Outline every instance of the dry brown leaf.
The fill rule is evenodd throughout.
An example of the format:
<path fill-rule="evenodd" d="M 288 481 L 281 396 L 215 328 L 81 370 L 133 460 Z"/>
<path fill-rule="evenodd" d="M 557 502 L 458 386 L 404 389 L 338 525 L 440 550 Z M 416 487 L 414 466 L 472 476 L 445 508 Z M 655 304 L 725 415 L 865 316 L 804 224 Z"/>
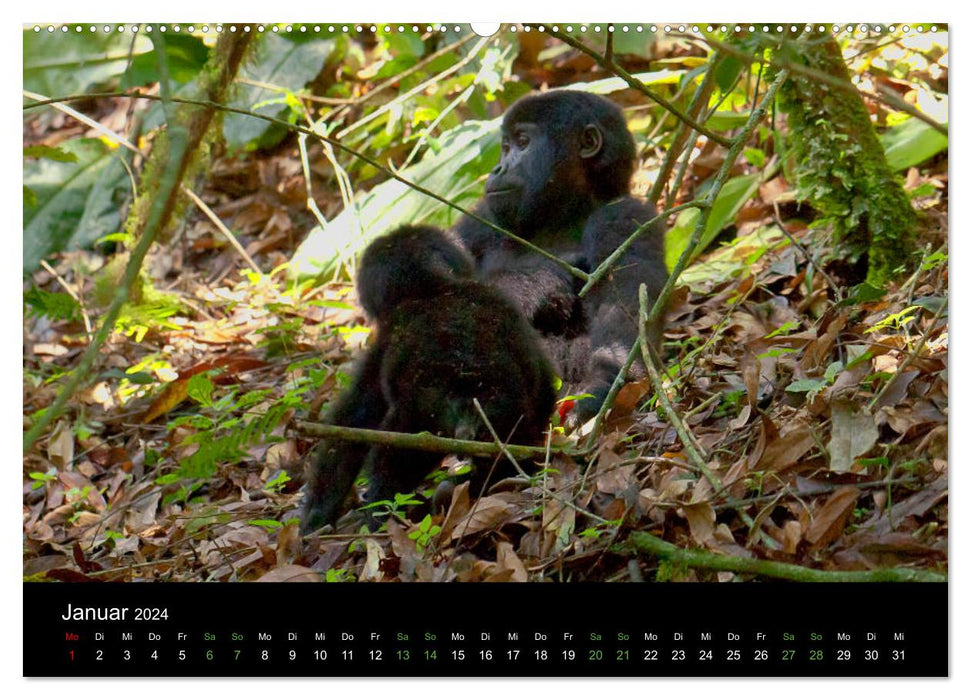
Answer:
<path fill-rule="evenodd" d="M 265 361 L 242 354 L 230 354 L 199 363 L 188 369 L 179 372 L 179 378 L 167 384 L 155 398 L 139 420 L 145 423 L 150 422 L 172 410 L 188 397 L 188 380 L 200 373 L 219 368 L 225 370 L 214 379 L 214 383 L 219 384 L 229 383 L 236 380 L 239 373 L 267 366 Z"/>
<path fill-rule="evenodd" d="M 861 538 L 865 535 L 882 535 L 891 531 L 908 517 L 921 518 L 948 495 L 948 485 L 946 476 L 941 476 L 933 482 L 899 503 L 895 504 L 885 512 L 865 523 L 861 527 L 859 533 L 855 533 L 854 538 L 858 534 Z"/>
<path fill-rule="evenodd" d="M 805 538 L 812 546 L 813 551 L 823 548 L 837 539 L 841 534 L 846 521 L 852 513 L 860 493 L 856 487 L 850 486 L 843 486 L 835 491 L 813 514 L 813 519 L 806 533 Z"/>
<path fill-rule="evenodd" d="M 75 504 L 78 502 L 80 496 L 84 496 L 83 502 L 99 511 L 103 511 L 106 506 L 103 496 L 90 480 L 77 471 L 62 471 L 57 474 L 59 480 L 69 492 L 74 492 L 67 494 L 68 500 Z"/>
<path fill-rule="evenodd" d="M 127 531 L 136 534 L 141 534 L 146 530 L 155 525 L 157 515 L 158 505 L 161 498 L 161 493 L 156 493 L 142 497 L 133 502 L 126 513 L 125 520 L 125 527 Z"/>
<path fill-rule="evenodd" d="M 469 489 L 469 482 L 466 481 L 459 484 L 453 489 L 449 508 L 442 523 L 440 536 L 442 541 L 449 541 L 454 530 L 455 524 L 464 518 L 468 513 L 470 508 Z"/>
<path fill-rule="evenodd" d="M 634 473 L 637 465 L 633 464 L 620 465 L 622 461 L 620 457 L 612 453 L 603 453 L 598 463 L 603 467 L 608 463 L 613 463 L 609 467 L 598 469 L 596 484 L 597 490 L 612 495 L 618 495 L 632 486 Z"/>
<path fill-rule="evenodd" d="M 900 403 L 907 395 L 907 390 L 912 381 L 921 373 L 917 371 L 904 371 L 894 375 L 887 386 L 882 393 L 875 405 L 876 409 L 887 407 L 893 407 Z"/>
<path fill-rule="evenodd" d="M 687 505 L 683 506 L 682 509 L 688 522 L 692 537 L 699 545 L 705 545 L 711 539 L 715 529 L 715 520 L 716 514 L 710 502 Z"/>
<path fill-rule="evenodd" d="M 140 419 L 144 423 L 149 423 L 172 410 L 182 403 L 188 397 L 188 379 L 180 379 L 169 383 L 158 393 Z"/>
<path fill-rule="evenodd" d="M 309 568 L 292 564 L 288 564 L 283 566 L 279 566 L 269 571 L 258 578 L 256 582 L 285 582 L 292 583 L 297 582 L 320 583 L 322 580 L 320 573 Z"/>
<path fill-rule="evenodd" d="M 500 569 L 494 566 L 489 570 L 490 572 L 483 580 L 484 583 L 502 583 L 511 582 L 513 579 L 513 574 L 512 570 Z"/>
<path fill-rule="evenodd" d="M 73 462 L 74 456 L 74 435 L 68 422 L 64 420 L 59 420 L 53 432 L 51 437 L 48 441 L 47 452 L 48 459 L 56 466 L 62 469 Z"/>
<path fill-rule="evenodd" d="M 829 355 L 837 336 L 846 324 L 847 317 L 845 313 L 841 313 L 829 322 L 825 331 L 817 339 L 811 342 L 807 346 L 799 363 L 803 370 L 808 373 L 817 370 L 823 370 L 828 363 Z"/>
<path fill-rule="evenodd" d="M 854 405 L 847 401 L 834 401 L 832 405 L 832 421 L 831 438 L 828 444 L 830 460 L 830 470 L 836 473 L 845 473 L 850 471 L 855 460 L 870 450 L 876 443 L 879 433 L 873 416 L 864 406 L 856 410 Z"/>
<path fill-rule="evenodd" d="M 884 409 L 890 427 L 900 435 L 905 435 L 913 429 L 922 427 L 927 424 L 940 424 L 946 422 L 946 418 L 930 401 L 917 401 L 913 407 L 899 407 L 893 408 L 889 407 Z"/>
<path fill-rule="evenodd" d="M 610 418 L 615 420 L 624 417 L 628 416 L 635 410 L 651 387 L 650 380 L 643 380 L 635 382 L 631 382 L 624 385 L 618 393 L 610 412 Z"/>
<path fill-rule="evenodd" d="M 511 574 L 508 580 L 516 582 L 527 582 L 527 574 L 523 563 L 516 553 L 511 543 L 507 542 L 499 542 L 497 546 L 497 565 L 501 570 L 510 572 Z"/>
<path fill-rule="evenodd" d="M 491 496 L 486 496 L 479 499 L 469 513 L 456 522 L 452 531 L 451 540 L 457 539 L 502 525 L 510 518 L 515 509 L 514 505 L 508 498 L 509 494 L 504 493 Z"/>
<path fill-rule="evenodd" d="M 789 520 L 782 526 L 782 543 L 784 547 L 784 551 L 788 554 L 794 555 L 802 538 L 802 528 L 800 523 L 795 520 Z"/>
<path fill-rule="evenodd" d="M 384 552 L 380 545 L 370 537 L 365 540 L 366 556 L 366 560 L 358 578 L 361 581 L 380 581 L 383 577 L 383 575 L 381 563 L 385 556 Z"/>
<path fill-rule="evenodd" d="M 754 471 L 773 470 L 779 470 L 797 463 L 815 444 L 812 427 L 805 421 L 798 419 L 789 424 L 783 432 L 767 442 Z"/>
<path fill-rule="evenodd" d="M 280 530 L 277 537 L 276 556 L 276 563 L 278 567 L 286 564 L 290 562 L 302 552 L 302 539 L 299 532 L 299 526 L 297 522 L 291 522 Z"/>

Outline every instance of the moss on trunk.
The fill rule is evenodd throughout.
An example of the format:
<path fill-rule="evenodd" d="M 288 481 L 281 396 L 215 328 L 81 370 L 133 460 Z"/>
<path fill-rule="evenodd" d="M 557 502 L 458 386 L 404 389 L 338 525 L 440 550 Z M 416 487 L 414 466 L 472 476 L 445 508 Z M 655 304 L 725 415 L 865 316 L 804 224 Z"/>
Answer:
<path fill-rule="evenodd" d="M 872 283 L 885 280 L 907 264 L 913 250 L 916 216 L 906 192 L 889 167 L 863 100 L 856 90 L 840 88 L 828 81 L 794 73 L 779 92 L 779 106 L 788 116 L 789 133 L 797 163 L 796 170 L 799 197 L 810 202 L 823 216 L 832 219 L 834 233 L 855 259 L 865 251 L 868 255 L 868 278 Z M 851 86 L 850 77 L 837 42 L 832 38 L 813 39 L 791 45 L 790 60 L 801 63 L 812 71 Z"/>

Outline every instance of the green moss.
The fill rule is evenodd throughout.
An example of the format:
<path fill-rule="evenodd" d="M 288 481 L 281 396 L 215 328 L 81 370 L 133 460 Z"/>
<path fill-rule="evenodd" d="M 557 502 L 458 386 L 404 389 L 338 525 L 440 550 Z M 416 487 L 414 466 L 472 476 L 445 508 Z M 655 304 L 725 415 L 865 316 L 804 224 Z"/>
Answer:
<path fill-rule="evenodd" d="M 868 280 L 879 282 L 891 276 L 908 263 L 914 244 L 916 217 L 905 191 L 889 167 L 865 105 L 857 92 L 843 89 L 822 80 L 795 73 L 779 92 L 779 106 L 788 116 L 789 133 L 795 158 L 799 197 L 811 203 L 823 216 L 832 221 L 834 233 L 852 258 L 868 252 Z M 829 39 L 798 43 L 789 59 L 850 85 L 850 78 L 836 41 Z"/>

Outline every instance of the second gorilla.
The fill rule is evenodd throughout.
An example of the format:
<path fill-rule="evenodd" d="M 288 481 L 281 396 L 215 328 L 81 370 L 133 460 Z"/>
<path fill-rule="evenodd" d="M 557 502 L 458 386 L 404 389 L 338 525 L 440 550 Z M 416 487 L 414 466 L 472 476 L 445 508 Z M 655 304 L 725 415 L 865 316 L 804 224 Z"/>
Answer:
<path fill-rule="evenodd" d="M 366 250 L 359 265 L 357 285 L 360 302 L 376 326 L 376 341 L 365 353 L 349 387 L 338 398 L 326 421 L 333 425 L 410 433 L 427 432 L 442 436 L 489 441 L 493 440 L 472 402 L 477 399 L 499 437 L 517 444 L 539 444 L 555 403 L 554 375 L 534 331 L 514 306 L 497 291 L 473 279 L 474 263 L 467 253 L 445 233 L 434 228 L 404 226 L 374 241 Z M 411 493 L 441 460 L 440 454 L 379 445 L 325 439 L 318 448 L 310 471 L 300 528 L 305 533 L 336 520 L 362 467 L 368 476 L 367 502 L 392 499 L 396 493 Z M 481 482 L 494 462 L 492 458 L 475 459 L 475 480 Z"/>

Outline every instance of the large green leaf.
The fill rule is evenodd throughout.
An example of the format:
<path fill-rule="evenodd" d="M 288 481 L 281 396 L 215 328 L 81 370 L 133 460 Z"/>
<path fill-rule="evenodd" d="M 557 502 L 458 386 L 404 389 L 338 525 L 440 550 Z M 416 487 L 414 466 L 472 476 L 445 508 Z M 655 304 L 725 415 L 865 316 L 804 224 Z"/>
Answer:
<path fill-rule="evenodd" d="M 752 174 L 729 179 L 724 185 L 714 203 L 703 234 L 696 248 L 692 254 L 692 258 L 697 257 L 725 227 L 731 224 L 742 207 L 758 190 L 759 174 Z M 666 234 L 666 262 L 668 269 L 672 269 L 689 243 L 700 213 L 699 209 L 689 209 L 679 213 L 675 224 Z"/>
<path fill-rule="evenodd" d="M 630 88 L 628 83 L 620 77 L 612 77 L 577 85 L 567 86 L 571 90 L 578 90 L 603 95 Z M 634 74 L 633 77 L 645 85 L 651 86 L 653 85 L 678 84 L 686 71 L 680 70 L 663 69 L 661 70 Z"/>
<path fill-rule="evenodd" d="M 170 35 L 165 37 L 165 51 L 170 78 L 177 83 L 187 83 L 195 78 L 208 60 L 210 50 L 204 43 L 201 37 L 189 35 Z M 126 89 L 158 82 L 158 73 L 156 49 L 134 57 L 131 64 L 123 77 L 121 86 Z"/>
<path fill-rule="evenodd" d="M 687 267 L 679 278 L 677 283 L 689 286 L 694 292 L 703 293 L 711 289 L 711 285 L 716 285 L 747 273 L 755 262 L 768 252 L 778 247 L 788 244 L 788 240 L 779 228 L 774 225 L 760 227 L 748 234 L 718 247 L 703 259 Z"/>
<path fill-rule="evenodd" d="M 143 34 L 96 31 L 92 33 L 85 24 L 80 32 L 75 31 L 75 25 L 66 25 L 68 31 L 36 32 L 26 28 L 23 33 L 23 69 L 24 89 L 51 97 L 58 97 L 85 92 L 91 87 L 122 74 L 128 64 L 130 51 L 134 58 L 153 49 L 151 43 Z"/>
<path fill-rule="evenodd" d="M 243 68 L 240 89 L 231 106 L 278 118 L 287 107 L 278 101 L 284 94 L 279 90 L 274 90 L 269 85 L 296 93 L 318 74 L 338 41 L 334 38 L 294 41 L 277 34 L 267 34 L 260 43 L 256 62 Z M 230 146 L 240 148 L 259 142 L 272 126 L 269 122 L 244 115 L 230 113 L 225 116 L 223 129 L 224 137 Z M 248 84 L 246 80 L 269 86 L 265 87 Z"/>
<path fill-rule="evenodd" d="M 61 162 L 48 159 L 28 160 L 24 163 L 24 184 L 36 195 L 36 205 L 24 208 L 23 227 L 23 267 L 26 274 L 37 268 L 41 259 L 54 252 L 87 245 L 107 234 L 117 231 L 120 224 L 120 204 L 131 185 L 117 151 L 98 139 L 85 138 L 64 142 L 59 148 L 76 156 L 76 162 Z"/>
<path fill-rule="evenodd" d="M 880 138 L 885 151 L 888 163 L 894 171 L 900 171 L 919 164 L 947 148 L 949 138 L 922 121 L 911 117 L 887 130 Z"/>

